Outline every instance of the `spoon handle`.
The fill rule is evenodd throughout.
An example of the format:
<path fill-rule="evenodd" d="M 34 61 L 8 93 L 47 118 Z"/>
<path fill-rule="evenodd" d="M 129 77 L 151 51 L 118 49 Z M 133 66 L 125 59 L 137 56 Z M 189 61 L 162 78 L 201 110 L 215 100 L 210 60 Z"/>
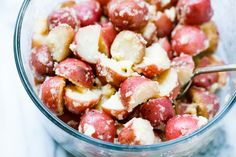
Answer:
<path fill-rule="evenodd" d="M 221 65 L 215 66 L 211 66 L 200 68 L 195 69 L 194 76 L 207 73 L 221 72 L 230 71 L 236 71 L 236 64 L 230 64 L 226 65 Z"/>

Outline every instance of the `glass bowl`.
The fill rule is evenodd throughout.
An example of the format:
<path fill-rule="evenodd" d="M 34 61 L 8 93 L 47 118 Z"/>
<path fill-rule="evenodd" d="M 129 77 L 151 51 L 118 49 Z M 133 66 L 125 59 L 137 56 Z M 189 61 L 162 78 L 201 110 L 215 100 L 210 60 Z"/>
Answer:
<path fill-rule="evenodd" d="M 36 89 L 34 86 L 33 76 L 29 66 L 29 58 L 31 46 L 31 39 L 34 22 L 36 17 L 47 15 L 56 5 L 63 0 L 52 1 L 46 0 L 25 0 L 23 3 L 16 23 L 14 39 L 14 46 L 15 60 L 18 72 L 26 91 L 39 110 L 39 114 L 46 129 L 53 138 L 63 147 L 74 155 L 77 156 L 128 156 L 126 157 L 135 156 L 163 156 L 161 157 L 170 156 L 176 157 L 183 156 L 189 156 L 204 147 L 213 139 L 217 129 L 222 125 L 222 119 L 231 108 L 236 100 L 235 86 L 233 80 L 236 79 L 236 75 L 230 73 L 230 79 L 226 87 L 217 94 L 220 96 L 221 108 L 217 115 L 205 126 L 191 134 L 178 139 L 147 146 L 128 146 L 108 143 L 103 141 L 91 138 L 78 132 L 67 125 L 49 111 L 42 103 L 38 97 Z M 234 63 L 236 59 L 235 49 L 236 51 L 236 33 L 235 29 L 236 21 L 235 14 L 236 16 L 236 0 L 230 0 L 224 1 L 218 0 L 212 0 L 212 4 L 215 12 L 213 19 L 217 24 L 220 32 L 221 40 L 218 48 L 217 55 L 224 59 L 226 63 Z"/>

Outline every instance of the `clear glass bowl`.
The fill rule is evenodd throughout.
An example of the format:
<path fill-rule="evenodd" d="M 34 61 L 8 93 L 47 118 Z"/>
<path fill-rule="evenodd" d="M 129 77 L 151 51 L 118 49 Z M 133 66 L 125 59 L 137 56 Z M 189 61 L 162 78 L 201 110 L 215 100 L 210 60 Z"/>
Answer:
<path fill-rule="evenodd" d="M 222 119 L 231 108 L 236 100 L 235 87 L 233 79 L 236 79 L 236 75 L 230 74 L 230 80 L 225 88 L 218 93 L 221 99 L 221 108 L 218 114 L 206 125 L 192 134 L 171 141 L 145 146 L 128 146 L 108 143 L 103 141 L 91 138 L 82 134 L 66 125 L 49 111 L 42 103 L 38 97 L 36 89 L 34 87 L 34 83 L 32 73 L 29 66 L 29 59 L 31 44 L 32 29 L 34 24 L 35 18 L 40 16 L 47 15 L 56 5 L 63 0 L 25 0 L 22 5 L 21 9 L 19 13 L 15 29 L 14 44 L 15 62 L 21 79 L 26 91 L 31 98 L 34 104 L 38 107 L 43 124 L 52 137 L 63 147 L 74 155 L 77 156 L 118 156 L 116 157 L 125 156 L 129 157 L 132 156 L 163 156 L 161 157 L 170 156 L 188 156 L 192 154 L 208 144 L 213 139 L 217 129 L 221 126 Z M 212 0 L 212 4 L 215 12 L 213 19 L 217 24 L 220 32 L 221 40 L 218 50 L 217 55 L 228 63 L 232 63 L 236 61 L 236 56 L 235 52 L 236 48 L 236 33 L 235 29 L 236 21 L 235 14 L 236 16 L 236 0 L 230 0 L 225 1 L 219 0 Z"/>

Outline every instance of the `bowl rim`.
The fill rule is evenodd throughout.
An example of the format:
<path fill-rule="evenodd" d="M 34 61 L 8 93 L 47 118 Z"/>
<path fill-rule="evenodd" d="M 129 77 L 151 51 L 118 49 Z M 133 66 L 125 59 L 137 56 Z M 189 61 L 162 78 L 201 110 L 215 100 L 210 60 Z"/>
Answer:
<path fill-rule="evenodd" d="M 24 0 L 19 11 L 17 19 L 15 26 L 14 38 L 13 42 L 14 50 L 14 57 L 17 70 L 22 83 L 27 93 L 31 99 L 40 111 L 53 123 L 61 129 L 70 135 L 78 139 L 93 145 L 108 149 L 122 151 L 150 151 L 163 149 L 175 145 L 180 144 L 187 140 L 189 140 L 195 136 L 200 135 L 204 133 L 218 123 L 228 112 L 233 106 L 236 101 L 236 90 L 233 94 L 229 100 L 224 106 L 220 112 L 210 121 L 206 125 L 192 133 L 188 135 L 172 140 L 151 145 L 138 145 L 132 146 L 116 144 L 111 143 L 96 139 L 85 135 L 70 127 L 59 119 L 59 118 L 50 112 L 43 104 L 38 97 L 30 83 L 23 65 L 21 54 L 21 43 L 20 39 L 21 35 L 21 30 L 25 13 L 26 12 L 31 0 Z"/>

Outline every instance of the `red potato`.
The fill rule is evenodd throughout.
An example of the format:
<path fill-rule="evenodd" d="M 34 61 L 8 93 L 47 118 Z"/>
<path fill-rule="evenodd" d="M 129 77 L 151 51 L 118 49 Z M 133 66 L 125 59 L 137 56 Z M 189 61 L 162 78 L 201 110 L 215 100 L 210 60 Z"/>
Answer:
<path fill-rule="evenodd" d="M 158 41 L 158 42 L 165 51 L 166 51 L 168 56 L 170 60 L 172 60 L 174 56 L 173 53 L 171 45 L 167 37 L 163 37 L 165 38 L 160 38 Z"/>
<path fill-rule="evenodd" d="M 197 113 L 197 105 L 198 104 L 194 103 L 180 102 L 182 101 L 175 103 L 175 108 L 177 116 L 178 115 L 182 115 L 186 114 L 195 115 L 196 117 Z"/>
<path fill-rule="evenodd" d="M 117 87 L 119 87 L 121 83 L 127 79 L 132 73 L 133 72 L 131 66 L 132 68 L 132 63 L 128 61 L 120 61 L 118 62 L 105 56 L 106 55 L 101 55 L 99 58 L 98 64 L 96 66 L 96 72 L 98 76 L 99 79 L 104 83 L 109 83 Z"/>
<path fill-rule="evenodd" d="M 101 6 L 105 6 L 111 1 L 109 0 L 95 0 L 99 2 Z"/>
<path fill-rule="evenodd" d="M 80 115 L 74 114 L 73 114 L 70 112 L 66 110 L 65 110 L 64 114 L 58 117 L 60 119 L 65 123 L 71 127 L 77 130 L 79 125 L 80 119 Z"/>
<path fill-rule="evenodd" d="M 179 55 L 182 53 L 188 54 L 192 56 L 194 56 L 205 50 L 209 47 L 209 42 L 205 34 L 198 28 L 200 27 L 192 26 L 177 26 L 175 30 L 172 33 L 172 42 L 171 40 L 173 50 Z"/>
<path fill-rule="evenodd" d="M 148 10 L 146 2 L 143 0 L 111 0 L 109 4 L 108 2 L 108 15 L 111 21 L 114 25 L 116 27 L 117 27 L 122 30 L 126 29 L 131 30 L 138 30 L 142 28 L 147 24 L 148 18 Z"/>
<path fill-rule="evenodd" d="M 134 77 L 130 77 L 123 82 L 120 87 L 120 91 L 121 99 L 122 102 L 128 110 L 128 112 L 132 112 L 135 107 L 143 103 L 152 98 L 154 98 L 158 96 L 159 94 L 159 87 L 157 82 L 150 80 L 144 77 L 138 76 L 132 76 Z"/>
<path fill-rule="evenodd" d="M 133 145 L 148 145 L 153 144 L 157 142 L 157 140 L 153 131 L 153 129 L 149 121 L 145 120 L 141 118 L 133 118 L 133 119 L 126 123 L 118 135 L 118 140 L 120 144 Z"/>
<path fill-rule="evenodd" d="M 205 33 L 209 41 L 209 48 L 205 51 L 202 53 L 214 53 L 216 50 L 218 46 L 219 42 L 219 34 L 217 26 L 213 21 L 209 21 L 211 22 L 204 23 L 204 24 L 200 26 L 201 30 Z"/>
<path fill-rule="evenodd" d="M 86 88 L 69 85 L 65 89 L 64 102 L 65 100 L 65 107 L 71 112 L 75 114 L 80 114 L 87 109 L 91 108 L 96 105 L 99 101 L 101 97 L 101 91 L 95 89 L 91 90 Z"/>
<path fill-rule="evenodd" d="M 83 27 L 85 26 L 92 25 L 99 21 L 100 18 L 102 13 L 101 11 L 101 7 L 99 3 L 97 1 L 93 0 L 87 0 L 85 1 L 81 1 L 76 5 L 74 7 L 75 12 L 78 20 L 81 22 L 81 26 Z"/>
<path fill-rule="evenodd" d="M 146 26 L 143 28 L 141 32 L 142 32 L 142 35 L 147 42 L 147 45 L 151 45 L 156 39 L 157 41 L 157 30 L 156 25 L 152 22 L 148 22 Z"/>
<path fill-rule="evenodd" d="M 210 89 L 211 88 L 213 84 L 217 84 L 217 83 L 219 79 L 219 73 L 210 73 L 206 74 L 202 74 L 195 77 L 194 77 L 193 81 L 193 85 L 200 87 L 202 87 L 206 89 Z M 203 57 L 198 63 L 198 67 L 200 67 L 211 66 L 215 64 L 211 62 L 213 61 L 208 57 Z"/>
<path fill-rule="evenodd" d="M 213 14 L 213 11 L 211 5 L 211 0 L 179 0 L 177 6 L 178 18 L 180 22 L 180 23 L 184 24 L 195 25 L 200 25 L 210 20 Z"/>
<path fill-rule="evenodd" d="M 73 41 L 74 35 L 75 34 L 74 31 L 69 25 L 65 24 L 62 24 L 58 26 L 53 28 L 49 33 L 47 37 L 47 39 L 46 43 L 49 48 L 50 51 L 52 55 L 54 60 L 59 62 L 63 60 L 70 55 L 70 52 L 69 47 L 72 41 Z"/>
<path fill-rule="evenodd" d="M 62 115 L 64 113 L 64 109 L 63 98 L 64 88 L 66 84 L 65 80 L 63 78 L 56 76 L 55 77 L 51 77 L 45 80 L 41 86 L 40 89 L 39 96 L 42 101 L 46 107 L 48 107 L 52 112 L 58 116 Z"/>
<path fill-rule="evenodd" d="M 176 5 L 178 0 L 145 0 L 152 4 L 155 4 L 158 11 L 162 11 L 166 9 L 170 8 Z"/>
<path fill-rule="evenodd" d="M 147 77 L 152 78 L 158 75 L 159 75 L 165 71 L 170 68 L 170 61 L 165 50 L 162 48 L 160 44 L 156 43 L 153 44 L 147 48 L 146 47 L 145 55 L 142 62 L 134 67 L 134 68 L 137 72 L 141 73 Z"/>
<path fill-rule="evenodd" d="M 101 53 L 99 51 L 99 41 L 101 33 L 101 26 L 99 25 L 91 25 L 89 26 L 83 27 L 79 29 L 75 36 L 75 38 L 73 44 L 70 45 L 70 49 L 74 52 L 74 54 L 81 58 L 83 60 L 89 63 L 95 64 L 98 62 L 98 58 Z"/>
<path fill-rule="evenodd" d="M 166 37 L 164 36 L 168 36 L 170 35 L 173 28 L 174 28 L 174 24 L 165 13 L 159 12 L 158 11 L 155 19 L 155 24 L 157 28 L 157 36 L 161 38 Z"/>
<path fill-rule="evenodd" d="M 172 61 L 171 66 L 177 71 L 179 80 L 181 86 L 185 85 L 191 78 L 193 75 L 194 70 L 195 68 L 195 64 L 193 60 L 192 56 L 186 54 L 182 54 L 178 57 L 175 57 Z"/>
<path fill-rule="evenodd" d="M 168 120 L 165 130 L 166 139 L 168 140 L 172 140 L 186 135 L 190 134 L 203 126 L 208 122 L 206 118 L 199 116 L 200 117 L 188 115 L 187 114 L 185 115 L 178 115 Z"/>
<path fill-rule="evenodd" d="M 52 57 L 47 46 L 45 45 L 38 47 L 32 49 L 30 62 L 35 73 L 39 75 L 44 75 L 48 74 L 50 75 L 54 73 L 53 69 L 54 67 L 54 65 Z"/>
<path fill-rule="evenodd" d="M 198 105 L 198 114 L 205 117 L 209 119 L 212 119 L 216 114 L 219 110 L 220 109 L 220 105 L 218 99 L 216 95 L 205 90 L 205 89 L 193 87 L 190 90 L 190 95 L 192 99 L 192 101 Z"/>
<path fill-rule="evenodd" d="M 169 98 L 165 97 L 163 97 L 159 98 L 150 100 L 146 103 L 142 104 L 140 111 L 143 118 L 148 120 L 150 122 L 154 129 L 157 129 L 164 130 L 165 126 L 167 121 L 175 115 L 175 112 L 172 106 L 172 103 Z"/>
<path fill-rule="evenodd" d="M 116 133 L 116 128 L 114 120 L 109 116 L 103 112 L 98 111 L 93 109 L 85 113 L 81 118 L 80 124 L 79 127 L 79 132 L 80 132 L 88 136 L 99 139 L 105 141 L 110 142 L 114 142 L 114 140 Z"/>
<path fill-rule="evenodd" d="M 101 33 L 99 41 L 99 51 L 105 54 L 109 57 L 110 57 L 110 49 L 113 42 L 118 32 L 115 29 L 112 23 L 109 22 L 109 23 L 102 24 Z"/>
<path fill-rule="evenodd" d="M 75 14 L 73 9 L 69 8 L 62 8 L 57 10 L 56 10 L 51 13 L 48 18 L 49 28 L 50 30 L 61 24 L 67 24 L 73 28 L 73 29 L 77 30 L 80 26 L 80 21 L 78 21 Z"/>
<path fill-rule="evenodd" d="M 118 61 L 125 60 L 131 61 L 134 64 L 140 63 L 142 60 L 144 56 L 145 52 L 145 48 L 146 42 L 141 35 L 134 32 L 125 30 L 125 31 L 120 32 L 116 37 L 111 47 L 111 54 L 112 58 Z"/>
<path fill-rule="evenodd" d="M 159 96 L 163 97 L 166 96 L 170 98 L 171 99 L 175 99 L 178 95 L 180 91 L 180 85 L 178 75 L 176 70 L 172 68 L 170 68 L 170 69 L 166 71 L 161 75 L 157 79 L 158 84 L 159 82 L 159 89 L 160 91 Z"/>
<path fill-rule="evenodd" d="M 67 58 L 67 59 L 59 63 L 56 67 L 55 71 L 56 75 L 63 77 L 67 79 L 78 86 L 80 86 L 90 88 L 93 86 L 94 78 L 96 76 L 94 76 L 92 68 L 87 64 L 77 59 L 73 58 Z"/>
<path fill-rule="evenodd" d="M 101 105 L 103 111 L 106 113 L 110 115 L 118 120 L 123 120 L 127 117 L 128 113 L 127 109 L 123 104 L 121 101 L 120 96 L 120 92 L 117 92 L 113 95 L 106 101 Z"/>

